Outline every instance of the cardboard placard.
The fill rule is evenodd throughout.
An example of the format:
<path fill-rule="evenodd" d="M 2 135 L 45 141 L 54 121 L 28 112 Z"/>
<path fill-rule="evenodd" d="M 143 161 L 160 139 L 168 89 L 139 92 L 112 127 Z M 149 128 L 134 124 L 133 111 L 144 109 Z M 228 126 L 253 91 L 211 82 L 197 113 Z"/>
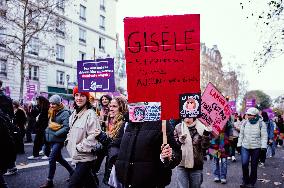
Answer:
<path fill-rule="evenodd" d="M 190 94 L 181 94 L 180 97 L 179 102 L 180 100 L 180 117 L 183 118 L 188 118 L 197 117 L 200 115 L 201 111 L 201 94 L 199 93 L 192 93 Z"/>
<path fill-rule="evenodd" d="M 193 93 L 200 92 L 200 14 L 193 14 L 191 15 L 184 15 L 162 16 L 135 18 L 124 18 L 125 49 L 127 78 L 128 97 L 128 101 L 132 103 L 144 101 L 161 101 L 162 105 L 162 120 L 174 118 L 179 118 L 179 94 L 186 93 Z"/>
<path fill-rule="evenodd" d="M 88 60 L 78 61 L 77 64 L 77 68 L 78 88 L 79 92 L 114 92 L 115 90 L 114 68 L 114 59 L 112 58 L 105 58 L 107 59 Z"/>
<path fill-rule="evenodd" d="M 229 101 L 229 104 L 231 108 L 232 113 L 237 113 L 236 106 L 236 101 Z"/>
<path fill-rule="evenodd" d="M 211 127 L 214 135 L 219 135 L 219 132 L 223 129 L 231 114 L 231 110 L 230 106 L 228 102 L 222 94 L 216 89 L 212 83 L 208 83 L 208 84 L 202 96 L 201 109 L 201 115 L 199 119 L 201 122 L 207 126 Z"/>
<path fill-rule="evenodd" d="M 129 114 L 129 120 L 132 122 L 137 122 L 152 121 L 156 121 L 161 120 L 161 103 L 153 102 L 149 102 L 145 103 L 132 103 L 128 104 Z"/>

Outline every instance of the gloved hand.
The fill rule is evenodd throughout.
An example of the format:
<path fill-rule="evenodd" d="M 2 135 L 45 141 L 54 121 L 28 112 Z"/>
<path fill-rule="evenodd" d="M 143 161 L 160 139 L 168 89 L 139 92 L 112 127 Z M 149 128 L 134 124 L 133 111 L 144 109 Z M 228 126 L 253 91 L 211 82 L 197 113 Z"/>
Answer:
<path fill-rule="evenodd" d="M 236 149 L 238 153 L 241 153 L 241 147 L 239 145 Z"/>
<path fill-rule="evenodd" d="M 203 135 L 205 136 L 209 136 L 211 132 L 204 130 Z"/>
<path fill-rule="evenodd" d="M 187 136 L 187 134 L 185 134 L 180 136 L 179 137 L 179 142 L 183 144 L 184 144 Z"/>

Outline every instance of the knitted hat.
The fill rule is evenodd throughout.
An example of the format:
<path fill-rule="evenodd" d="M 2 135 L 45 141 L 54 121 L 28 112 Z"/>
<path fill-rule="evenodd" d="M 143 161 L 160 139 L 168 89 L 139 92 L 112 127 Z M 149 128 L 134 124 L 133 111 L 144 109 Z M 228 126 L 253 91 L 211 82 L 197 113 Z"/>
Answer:
<path fill-rule="evenodd" d="M 73 95 L 75 98 L 75 94 L 78 93 L 82 93 L 80 94 L 85 95 L 89 100 L 90 96 L 90 93 L 88 92 L 79 92 L 78 90 L 78 86 L 75 86 L 73 89 Z"/>
<path fill-rule="evenodd" d="M 52 95 L 49 99 L 50 104 L 51 103 L 58 104 L 58 106 L 61 102 L 61 97 L 59 95 L 55 94 L 56 95 Z"/>
<path fill-rule="evenodd" d="M 246 114 L 250 115 L 254 115 L 254 116 L 258 114 L 259 112 L 259 110 L 257 108 L 253 107 L 252 107 L 248 109 L 246 113 Z"/>

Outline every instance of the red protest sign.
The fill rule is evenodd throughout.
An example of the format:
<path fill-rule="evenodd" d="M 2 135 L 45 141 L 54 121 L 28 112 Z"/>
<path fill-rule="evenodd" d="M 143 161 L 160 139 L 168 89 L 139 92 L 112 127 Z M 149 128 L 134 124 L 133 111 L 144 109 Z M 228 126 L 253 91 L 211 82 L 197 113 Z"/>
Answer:
<path fill-rule="evenodd" d="M 207 126 L 212 127 L 212 130 L 215 135 L 219 135 L 219 132 L 223 129 L 231 114 L 231 109 L 229 104 L 226 100 L 224 96 L 216 89 L 212 83 L 208 83 L 208 84 L 202 96 L 201 101 L 202 99 L 201 106 L 201 116 L 199 119 L 201 122 Z"/>
<path fill-rule="evenodd" d="M 151 101 L 162 102 L 162 119 L 179 118 L 179 94 L 200 92 L 200 15 L 176 15 L 174 16 L 164 16 L 136 18 L 124 18 L 125 30 L 125 48 L 127 77 L 128 99 L 130 103 Z"/>

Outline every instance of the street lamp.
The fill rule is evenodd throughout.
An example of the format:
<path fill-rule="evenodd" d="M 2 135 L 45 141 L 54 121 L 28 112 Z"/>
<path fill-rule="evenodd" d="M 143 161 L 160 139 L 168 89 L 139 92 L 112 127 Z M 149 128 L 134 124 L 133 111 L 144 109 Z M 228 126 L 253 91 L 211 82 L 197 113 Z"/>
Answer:
<path fill-rule="evenodd" d="M 68 73 L 66 76 L 67 84 L 66 92 L 68 95 L 68 88 L 70 76 Z"/>

